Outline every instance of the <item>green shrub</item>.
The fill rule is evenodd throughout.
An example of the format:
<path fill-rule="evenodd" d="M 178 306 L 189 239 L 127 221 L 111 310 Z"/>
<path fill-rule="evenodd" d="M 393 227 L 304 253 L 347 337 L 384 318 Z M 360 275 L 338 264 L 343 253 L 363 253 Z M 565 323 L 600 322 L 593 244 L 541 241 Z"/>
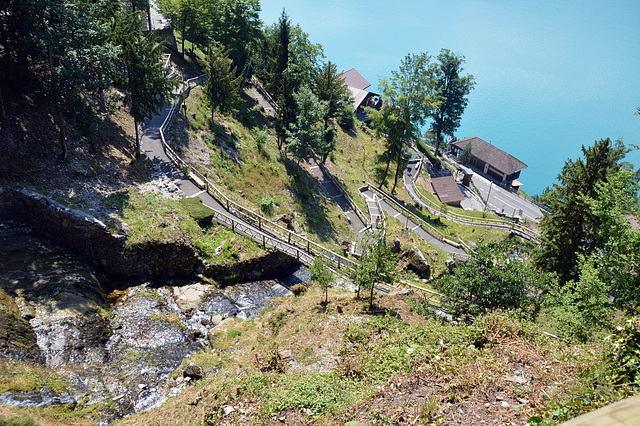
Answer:
<path fill-rule="evenodd" d="M 252 135 L 254 140 L 256 144 L 256 148 L 261 152 L 263 151 L 264 147 L 268 142 L 268 132 L 267 130 L 263 128 L 264 129 L 256 129 L 254 130 Z"/>
<path fill-rule="evenodd" d="M 287 311 L 281 311 L 271 316 L 268 320 L 268 324 L 270 328 L 273 335 L 276 336 L 279 332 L 282 327 L 286 322 L 287 316 Z"/>
<path fill-rule="evenodd" d="M 269 197 L 261 197 L 259 201 L 260 210 L 264 213 L 267 214 L 271 214 L 273 210 L 274 202 L 272 201 L 274 200 Z"/>
<path fill-rule="evenodd" d="M 303 284 L 297 284 L 293 286 L 290 289 L 295 296 L 299 296 L 305 294 L 307 291 L 307 287 Z"/>

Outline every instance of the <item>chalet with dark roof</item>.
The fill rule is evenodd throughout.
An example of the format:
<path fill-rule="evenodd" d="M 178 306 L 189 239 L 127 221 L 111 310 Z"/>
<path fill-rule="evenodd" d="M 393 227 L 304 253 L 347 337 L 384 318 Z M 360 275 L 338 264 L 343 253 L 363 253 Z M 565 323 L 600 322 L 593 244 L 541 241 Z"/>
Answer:
<path fill-rule="evenodd" d="M 450 175 L 431 179 L 431 183 L 434 191 L 439 199 L 442 203 L 454 206 L 459 206 L 464 197 L 454 177 Z"/>
<path fill-rule="evenodd" d="M 372 85 L 354 68 L 351 69 L 344 71 L 338 76 L 344 80 L 343 85 L 347 87 L 351 92 L 353 103 L 352 102 L 353 110 L 359 118 L 363 121 L 364 108 L 368 106 L 378 109 L 382 106 L 381 96 L 366 89 Z"/>
<path fill-rule="evenodd" d="M 471 143 L 471 165 L 480 170 L 485 174 L 497 179 L 504 184 L 510 186 L 517 187 L 522 184 L 516 180 L 519 176 L 521 171 L 528 166 L 521 161 L 491 144 L 477 137 L 471 137 L 456 141 L 451 143 L 451 149 L 458 155 L 462 152 L 467 145 Z"/>

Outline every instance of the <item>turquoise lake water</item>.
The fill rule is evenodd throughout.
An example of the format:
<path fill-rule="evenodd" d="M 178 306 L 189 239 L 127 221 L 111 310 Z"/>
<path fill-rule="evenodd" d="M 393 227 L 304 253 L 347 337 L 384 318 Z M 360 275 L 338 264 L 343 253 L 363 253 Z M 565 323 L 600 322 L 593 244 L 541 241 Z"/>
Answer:
<path fill-rule="evenodd" d="M 544 1 L 538 0 L 440 0 L 324 0 L 261 0 L 261 19 L 268 25 L 276 22 L 284 7 L 293 24 L 299 24 L 313 42 L 323 45 L 325 56 L 342 70 L 354 67 L 376 88 L 380 76 L 390 76 L 407 53 L 428 52 L 435 56 L 444 47 L 466 57 L 465 72 L 475 76 L 476 87 L 469 97 L 469 104 L 456 134 L 458 138 L 477 136 L 510 153 L 528 165 L 521 175 L 525 191 L 533 195 L 552 185 L 567 159 L 581 156 L 581 147 L 602 138 L 622 138 L 625 144 L 640 145 L 640 116 L 632 115 L 640 105 L 640 0 L 613 0 L 601 1 L 579 0 Z M 626 158 L 640 168 L 640 151 L 634 151 Z"/>

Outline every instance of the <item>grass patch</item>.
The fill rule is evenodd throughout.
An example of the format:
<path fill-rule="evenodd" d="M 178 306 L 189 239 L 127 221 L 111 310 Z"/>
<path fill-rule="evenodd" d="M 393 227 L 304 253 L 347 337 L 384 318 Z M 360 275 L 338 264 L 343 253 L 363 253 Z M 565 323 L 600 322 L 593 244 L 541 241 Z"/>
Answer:
<path fill-rule="evenodd" d="M 67 390 L 68 383 L 60 378 L 52 371 L 47 369 L 42 365 L 3 358 L 0 358 L 0 394 L 6 391 L 14 391 L 39 392 L 41 388 L 45 386 L 49 387 L 56 393 L 61 393 Z"/>
<path fill-rule="evenodd" d="M 212 211 L 198 200 L 190 199 L 177 201 L 163 198 L 151 193 L 142 193 L 132 188 L 124 192 L 122 220 L 127 223 L 130 232 L 127 238 L 127 246 L 131 248 L 149 243 L 168 243 L 178 241 L 190 241 L 204 259 L 208 262 L 214 264 L 260 256 L 266 253 L 260 246 L 248 238 L 237 234 L 227 228 L 217 225 L 211 225 Z"/>
<path fill-rule="evenodd" d="M 339 250 L 340 241 L 353 237 L 353 232 L 342 211 L 332 200 L 325 196 L 322 189 L 305 168 L 282 156 L 276 146 L 274 130 L 257 122 L 264 121 L 257 108 L 251 107 L 236 119 L 216 113 L 212 122 L 210 113 L 199 101 L 203 89 L 195 87 L 186 100 L 186 113 L 190 128 L 183 132 L 178 132 L 175 144 L 182 147 L 196 146 L 196 140 L 205 144 L 208 158 L 201 171 L 211 177 L 228 198 L 237 203 L 276 220 L 283 216 L 288 218 L 286 225 L 290 229 L 334 250 Z M 245 97 L 245 103 L 251 104 L 252 98 Z M 184 148 L 193 150 L 186 157 L 193 156 L 195 148 Z M 248 119 L 252 115 L 260 120 L 256 121 Z"/>

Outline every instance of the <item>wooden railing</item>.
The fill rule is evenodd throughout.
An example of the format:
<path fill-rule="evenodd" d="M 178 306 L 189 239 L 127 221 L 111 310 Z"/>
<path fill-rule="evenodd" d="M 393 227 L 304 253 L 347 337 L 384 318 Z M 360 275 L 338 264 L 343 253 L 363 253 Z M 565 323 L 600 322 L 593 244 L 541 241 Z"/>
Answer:
<path fill-rule="evenodd" d="M 457 248 L 461 248 L 464 246 L 459 242 L 454 241 L 448 238 L 440 231 L 408 209 L 392 197 L 372 184 L 368 183 L 369 188 L 371 189 L 382 198 L 389 203 L 396 209 L 402 212 L 406 216 L 425 227 L 427 232 L 444 243 L 448 244 Z"/>
<path fill-rule="evenodd" d="M 200 188 L 207 191 L 228 213 L 214 210 L 214 217 L 217 222 L 230 228 L 235 232 L 244 235 L 265 246 L 290 254 L 302 263 L 308 266 L 312 263 L 314 257 L 321 256 L 330 263 L 331 267 L 337 272 L 345 274 L 354 269 L 354 261 L 338 254 L 294 232 L 231 200 L 221 191 L 203 174 L 183 161 L 168 144 L 164 133 L 170 129 L 173 121 L 182 104 L 184 96 L 201 76 L 186 81 L 181 90 L 180 96 L 177 96 L 166 118 L 160 128 L 160 133 L 162 144 L 168 157 Z"/>

